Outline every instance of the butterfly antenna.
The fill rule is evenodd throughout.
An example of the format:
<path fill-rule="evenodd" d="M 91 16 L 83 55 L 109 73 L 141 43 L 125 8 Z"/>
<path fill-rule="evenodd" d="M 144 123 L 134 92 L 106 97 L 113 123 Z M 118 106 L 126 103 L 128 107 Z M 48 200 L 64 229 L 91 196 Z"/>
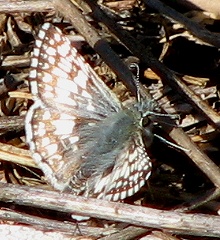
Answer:
<path fill-rule="evenodd" d="M 140 69 L 138 64 L 136 63 L 131 63 L 129 67 L 131 68 L 135 68 L 136 70 L 136 76 L 134 76 L 134 83 L 136 87 L 136 93 L 137 101 L 140 102 L 141 102 L 140 86 L 140 81 L 139 83 L 140 75 Z"/>
<path fill-rule="evenodd" d="M 174 147 L 172 148 L 180 150 L 184 152 L 189 152 L 189 150 L 177 144 L 173 143 L 162 137 L 161 136 L 154 133 L 154 137 L 158 138 L 160 141 L 170 146 L 170 147 Z"/>

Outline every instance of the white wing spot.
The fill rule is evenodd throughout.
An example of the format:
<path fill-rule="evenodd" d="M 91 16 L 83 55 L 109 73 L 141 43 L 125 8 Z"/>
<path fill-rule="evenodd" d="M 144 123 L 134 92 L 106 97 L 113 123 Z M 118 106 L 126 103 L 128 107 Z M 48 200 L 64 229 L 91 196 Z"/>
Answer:
<path fill-rule="evenodd" d="M 61 41 L 61 37 L 59 33 L 55 33 L 54 36 L 54 38 L 56 42 L 60 42 Z"/>
<path fill-rule="evenodd" d="M 120 194 L 118 193 L 117 193 L 113 195 L 112 199 L 113 201 L 117 201 L 119 198 Z M 111 196 L 111 195 L 110 194 L 110 196 Z"/>
<path fill-rule="evenodd" d="M 73 92 L 71 93 L 76 93 L 76 94 L 78 93 L 78 89 L 77 85 L 71 80 L 61 79 L 58 81 L 58 85 L 59 87 L 64 89 L 65 90 Z"/>
<path fill-rule="evenodd" d="M 38 86 L 36 81 L 31 81 L 30 83 L 31 89 L 31 91 L 33 95 L 37 95 L 38 93 Z"/>
<path fill-rule="evenodd" d="M 47 98 L 54 98 L 55 97 L 53 93 L 50 91 L 48 91 L 44 93 L 44 97 Z"/>
<path fill-rule="evenodd" d="M 66 57 L 70 52 L 70 46 L 69 42 L 66 42 L 64 43 L 60 46 L 57 47 L 57 50 L 59 54 L 63 57 Z"/>
<path fill-rule="evenodd" d="M 42 147 L 44 147 L 50 144 L 50 140 L 49 137 L 46 137 L 42 139 Z"/>
<path fill-rule="evenodd" d="M 56 75 L 56 76 L 61 78 L 68 79 L 68 74 L 66 72 L 59 68 L 55 67 L 52 69 L 52 74 Z M 62 85 L 66 83 L 64 82 L 63 80 Z M 59 81 L 56 82 L 59 83 Z"/>
<path fill-rule="evenodd" d="M 56 56 L 56 49 L 52 47 L 48 47 L 46 51 L 47 51 L 47 54 L 54 56 Z"/>
<path fill-rule="evenodd" d="M 31 63 L 31 67 L 35 67 L 33 68 L 37 67 L 38 63 L 38 59 L 36 58 L 32 58 Z"/>
<path fill-rule="evenodd" d="M 44 113 L 42 117 L 43 120 L 50 120 L 51 119 L 51 115 L 49 111 L 48 111 L 44 112 Z"/>
<path fill-rule="evenodd" d="M 64 60 L 62 60 L 62 61 L 58 63 L 58 67 L 67 73 L 71 73 L 72 69 L 71 68 L 71 64 L 68 64 L 68 62 L 64 62 Z"/>
<path fill-rule="evenodd" d="M 42 64 L 42 69 L 45 70 L 49 69 L 50 67 L 48 63 L 44 62 L 43 66 Z"/>
<path fill-rule="evenodd" d="M 42 39 L 44 39 L 46 34 L 46 32 L 42 30 L 40 30 L 38 34 L 38 37 Z"/>
<path fill-rule="evenodd" d="M 51 23 L 46 22 L 48 23 L 44 23 L 42 26 L 42 30 L 43 29 L 47 31 L 51 25 L 49 24 Z"/>
<path fill-rule="evenodd" d="M 49 44 L 53 46 L 55 43 L 56 42 L 52 39 L 50 39 L 49 42 Z"/>
<path fill-rule="evenodd" d="M 77 118 L 74 116 L 63 113 L 61 113 L 59 117 L 60 119 L 67 120 L 71 120 L 69 119 L 73 120 Z"/>
<path fill-rule="evenodd" d="M 31 70 L 29 74 L 29 78 L 33 78 L 33 79 L 37 77 L 37 73 L 36 69 L 32 69 L 34 70 Z"/>
<path fill-rule="evenodd" d="M 42 41 L 38 39 L 35 41 L 35 44 L 39 49 L 42 45 Z"/>
<path fill-rule="evenodd" d="M 35 57 L 39 57 L 40 53 L 40 50 L 38 48 L 34 48 L 33 54 Z"/>
<path fill-rule="evenodd" d="M 58 145 L 56 144 L 52 144 L 50 145 L 46 147 L 48 148 L 46 148 L 48 152 L 48 155 L 51 156 L 56 153 L 58 149 Z"/>
<path fill-rule="evenodd" d="M 83 90 L 81 95 L 86 98 L 92 99 L 92 96 L 85 90 Z"/>
<path fill-rule="evenodd" d="M 45 57 L 46 60 L 48 57 L 48 62 L 52 65 L 54 65 L 56 60 L 55 59 L 55 58 L 51 56 L 47 57 L 49 56 L 47 54 Z"/>
<path fill-rule="evenodd" d="M 71 137 L 70 136 L 69 141 L 73 144 L 79 141 L 79 137 L 77 136 L 73 136 L 75 137 Z"/>
<path fill-rule="evenodd" d="M 54 88 L 53 90 L 53 87 L 47 84 L 47 85 L 44 86 L 44 90 L 48 92 L 53 92 Z M 43 78 L 42 77 L 42 79 L 43 79 Z"/>
<path fill-rule="evenodd" d="M 56 131 L 55 129 L 54 134 L 58 135 L 62 135 L 71 134 L 73 131 L 73 127 L 74 129 L 75 123 L 73 121 L 69 121 L 65 120 L 65 124 L 63 120 L 54 120 L 53 123 L 54 127 L 55 125 Z"/>
<path fill-rule="evenodd" d="M 88 80 L 88 76 L 85 75 L 83 71 L 79 70 L 77 75 L 74 80 L 76 84 L 80 86 L 81 88 L 86 89 L 86 85 Z"/>
<path fill-rule="evenodd" d="M 50 74 L 46 72 L 45 71 L 43 78 L 42 76 L 42 81 L 46 83 L 52 82 L 53 79 L 51 74 Z"/>

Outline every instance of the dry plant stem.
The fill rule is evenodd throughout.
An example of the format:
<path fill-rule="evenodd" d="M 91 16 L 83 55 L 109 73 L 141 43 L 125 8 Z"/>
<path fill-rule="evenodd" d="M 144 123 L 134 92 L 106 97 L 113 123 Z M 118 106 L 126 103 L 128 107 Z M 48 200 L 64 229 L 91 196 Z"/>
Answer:
<path fill-rule="evenodd" d="M 111 231 L 107 229 L 101 228 L 83 226 L 80 222 L 78 223 L 68 222 L 64 222 L 42 218 L 30 215 L 24 213 L 20 213 L 10 210 L 5 210 L 1 209 L 0 212 L 0 219 L 6 221 L 13 221 L 13 222 L 26 224 L 34 226 L 39 230 L 48 231 L 53 231 L 72 234 L 74 233 L 79 234 L 88 235 L 92 235 L 98 237 L 105 235 L 107 232 L 112 233 L 119 231 L 116 229 L 111 228 Z M 77 229 L 78 225 L 80 229 L 80 234 Z"/>
<path fill-rule="evenodd" d="M 109 240 L 116 239 L 131 240 L 136 239 L 138 236 L 139 238 L 137 239 L 141 239 L 143 238 L 140 238 L 140 235 L 144 236 L 143 239 L 144 239 L 151 240 L 178 240 L 179 238 L 178 239 L 174 237 L 167 233 L 164 233 L 160 231 L 156 231 L 148 230 L 145 228 L 136 227 L 132 226 L 130 226 L 126 228 L 117 233 L 104 237 L 98 239 L 101 240 Z M 149 231 L 149 235 L 148 233 Z"/>
<path fill-rule="evenodd" d="M 0 219 L 4 221 L 13 221 L 17 223 L 20 223 L 32 225 L 39 229 L 46 231 L 49 230 L 55 230 L 65 232 L 74 232 L 76 229 L 76 225 L 73 223 L 66 223 L 53 220 L 51 220 L 44 218 L 37 217 L 22 213 L 14 212 L 15 211 L 3 210 L 1 208 L 0 213 Z"/>
<path fill-rule="evenodd" d="M 219 181 L 220 174 L 220 170 L 218 166 L 210 160 L 211 159 L 199 149 L 196 144 L 192 142 L 192 140 L 181 130 L 183 129 L 176 128 L 172 128 L 174 129 L 170 129 L 170 135 L 174 140 L 175 138 L 176 143 L 182 146 L 185 146 L 183 147 L 190 150 L 185 152 L 185 153 L 189 158 L 193 160 L 196 165 L 204 172 L 216 187 L 220 188 Z M 168 130 L 169 126 L 163 126 L 167 128 Z"/>
<path fill-rule="evenodd" d="M 154 231 L 149 235 L 151 236 L 147 237 L 147 240 L 179 240 L 179 238 L 177 238 L 166 233 L 165 233 L 158 231 Z"/>
<path fill-rule="evenodd" d="M 28 67 L 30 63 L 30 57 L 28 56 L 17 56 L 11 55 L 13 56 L 8 56 L 4 57 L 4 58 L 1 64 L 1 68 L 5 68 L 7 69 L 9 67 Z M 0 6 L 1 8 L 1 4 Z"/>
<path fill-rule="evenodd" d="M 120 230 L 120 232 L 113 234 L 110 235 L 105 237 L 99 238 L 99 240 L 109 240 L 116 239 L 131 240 L 135 239 L 135 238 L 148 232 L 149 230 L 145 229 L 147 228 L 143 228 L 132 226 L 130 226 L 124 229 Z"/>
<path fill-rule="evenodd" d="M 217 216 L 197 214 L 189 214 L 179 213 L 172 211 L 166 211 L 153 209 L 144 207 L 134 206 L 122 203 L 118 203 L 95 199 L 79 197 L 68 194 L 61 193 L 39 189 L 9 184 L 0 183 L 0 200 L 6 202 L 12 202 L 16 204 L 21 205 L 41 208 L 76 214 L 91 216 L 91 217 L 124 222 L 135 225 L 152 228 L 163 229 L 171 233 L 188 235 L 220 237 L 220 217 Z"/>
<path fill-rule="evenodd" d="M 16 225 L 5 224 L 1 224 L 0 227 L 0 239 L 9 240 L 13 240 L 17 239 L 22 240 L 37 240 L 41 239 L 48 240 L 60 239 L 65 240 L 78 240 L 78 238 L 73 236 L 74 235 L 60 233 L 58 232 L 52 232 L 50 231 L 46 232 L 39 230 L 35 229 L 35 228 L 30 226 Z"/>
<path fill-rule="evenodd" d="M 19 13 L 30 12 L 28 13 L 35 12 L 45 12 L 54 11 L 54 5 L 52 1 L 23 1 L 17 0 L 19 1 L 9 0 L 5 1 L 1 0 L 0 3 L 0 12 L 5 14 L 8 13 L 16 13 L 21 12 Z"/>
<path fill-rule="evenodd" d="M 178 12 L 158 0 L 143 0 L 146 4 L 147 5 L 156 10 L 160 13 L 180 23 L 191 33 L 198 38 L 218 48 L 220 47 L 220 35 L 209 31 L 198 24 L 197 23 L 190 20 Z"/>
<path fill-rule="evenodd" d="M 24 127 L 24 116 L 6 116 L 8 117 L 1 116 L 0 121 L 0 132 L 7 131 L 11 131 L 21 129 L 25 128 Z"/>
<path fill-rule="evenodd" d="M 217 187 L 217 189 L 214 189 L 210 190 L 203 195 L 198 198 L 197 198 L 192 201 L 191 200 L 188 204 L 187 202 L 182 205 L 178 206 L 179 207 L 175 209 L 178 211 L 183 212 L 191 211 L 193 209 L 197 208 L 201 206 L 205 206 L 208 202 L 207 208 L 209 204 L 212 204 L 211 201 L 220 197 L 220 191 Z"/>
<path fill-rule="evenodd" d="M 219 207 L 218 200 L 214 201 L 212 201 L 212 200 L 217 198 L 219 193 L 218 189 L 212 189 L 207 191 L 204 195 L 196 193 L 194 194 L 183 192 L 179 195 L 177 196 L 172 195 L 169 188 L 165 189 L 163 188 L 165 187 L 160 187 L 154 186 L 151 190 L 151 194 L 153 195 L 155 199 L 160 198 L 161 198 L 162 195 L 164 199 L 167 199 L 172 202 L 173 201 L 181 201 L 182 203 L 178 205 L 175 206 L 175 210 L 181 212 L 186 212 L 199 207 L 199 206 L 203 206 L 207 209 L 211 209 L 212 212 L 216 212 L 219 211 Z"/>
<path fill-rule="evenodd" d="M 0 156 L 1 160 L 2 160 L 25 166 L 28 167 L 33 167 L 38 168 L 30 155 L 30 154 L 29 150 L 25 150 L 20 148 L 15 147 L 11 145 L 0 143 Z"/>

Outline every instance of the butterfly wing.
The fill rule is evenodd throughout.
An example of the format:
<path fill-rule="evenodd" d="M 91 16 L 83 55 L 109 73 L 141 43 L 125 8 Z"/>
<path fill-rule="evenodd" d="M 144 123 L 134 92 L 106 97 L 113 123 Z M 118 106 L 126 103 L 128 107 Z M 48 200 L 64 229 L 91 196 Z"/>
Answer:
<path fill-rule="evenodd" d="M 74 154 L 78 149 L 77 143 L 80 138 L 79 128 L 83 125 L 94 124 L 103 119 L 113 112 L 118 112 L 121 108 L 120 103 L 116 97 L 98 77 L 91 68 L 77 52 L 75 48 L 71 46 L 69 39 L 58 29 L 49 23 L 45 23 L 41 28 L 36 39 L 33 54 L 31 61 L 30 82 L 31 92 L 34 97 L 34 103 L 29 110 L 26 117 L 26 138 L 34 159 L 43 171 L 47 179 L 56 189 L 63 190 L 68 187 L 69 181 L 79 164 L 80 159 L 75 157 Z M 71 144 L 72 159 L 65 157 L 65 152 L 69 150 Z"/>
<path fill-rule="evenodd" d="M 41 28 L 36 39 L 31 61 L 30 84 L 32 94 L 37 98 L 47 107 L 51 107 L 56 110 L 68 113 L 70 112 L 79 117 L 87 118 L 91 119 L 96 118 L 99 120 L 109 115 L 109 112 L 113 112 L 117 111 L 121 108 L 121 104 L 115 95 L 109 89 L 98 77 L 90 66 L 85 61 L 71 44 L 69 40 L 60 30 L 49 23 L 45 23 Z"/>
<path fill-rule="evenodd" d="M 109 173 L 104 176 L 102 174 L 98 175 L 94 182 L 95 182 L 94 186 L 90 187 L 93 193 L 97 198 L 104 198 L 108 200 L 117 201 L 133 195 L 135 193 L 145 184 L 151 173 L 152 164 L 150 159 L 147 153 L 142 140 L 141 132 L 138 131 L 133 133 L 130 139 L 120 153 L 117 155 L 114 167 Z M 93 183 L 91 178 L 90 184 Z"/>

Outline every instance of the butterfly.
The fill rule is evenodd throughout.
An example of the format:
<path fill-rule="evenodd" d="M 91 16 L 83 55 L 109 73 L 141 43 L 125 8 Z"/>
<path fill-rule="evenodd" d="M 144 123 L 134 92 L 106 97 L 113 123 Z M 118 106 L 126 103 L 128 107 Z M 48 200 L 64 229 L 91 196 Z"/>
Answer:
<path fill-rule="evenodd" d="M 25 122 L 26 138 L 33 158 L 44 174 L 47 180 L 55 189 L 65 192 L 71 192 L 77 195 L 100 198 L 112 201 L 121 200 L 136 193 L 145 183 L 151 173 L 152 163 L 146 151 L 142 137 L 143 130 L 142 121 L 150 110 L 147 102 L 136 102 L 124 107 L 115 95 L 97 75 L 91 67 L 71 44 L 68 38 L 56 27 L 49 23 L 44 23 L 41 27 L 35 41 L 35 45 L 31 59 L 31 68 L 29 76 L 30 87 L 34 102 L 27 113 Z"/>

